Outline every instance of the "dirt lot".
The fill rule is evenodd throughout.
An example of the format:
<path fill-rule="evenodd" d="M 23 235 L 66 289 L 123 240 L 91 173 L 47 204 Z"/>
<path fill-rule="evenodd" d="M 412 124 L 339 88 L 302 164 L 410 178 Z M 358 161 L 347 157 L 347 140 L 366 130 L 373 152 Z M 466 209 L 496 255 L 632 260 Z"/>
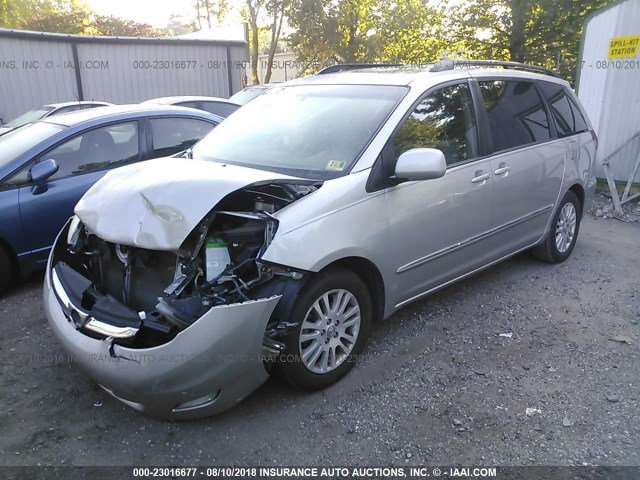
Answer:
<path fill-rule="evenodd" d="M 253 465 L 357 464 L 394 465 L 430 464 L 551 465 L 640 465 L 640 325 L 640 224 L 585 218 L 573 257 L 561 265 L 549 266 L 522 255 L 412 305 L 374 328 L 365 361 L 336 386 L 317 394 L 299 393 L 272 379 L 239 406 L 217 417 L 184 423 L 170 423 L 148 419 L 108 397 L 73 364 L 64 360 L 62 349 L 51 336 L 41 308 L 41 276 L 13 289 L 0 300 L 1 335 L 0 343 L 0 465 L 248 464 Z M 632 341 L 628 344 L 610 340 L 615 336 Z"/>

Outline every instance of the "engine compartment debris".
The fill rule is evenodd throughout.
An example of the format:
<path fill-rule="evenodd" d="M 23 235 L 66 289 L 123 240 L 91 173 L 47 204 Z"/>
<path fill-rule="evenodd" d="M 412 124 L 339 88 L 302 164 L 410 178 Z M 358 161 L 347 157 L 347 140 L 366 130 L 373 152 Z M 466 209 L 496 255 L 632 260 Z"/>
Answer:
<path fill-rule="evenodd" d="M 115 343 L 133 348 L 147 348 L 168 342 L 199 319 L 212 307 L 240 303 L 271 296 L 276 293 L 292 292 L 294 298 L 303 283 L 306 273 L 263 262 L 261 258 L 273 239 L 279 224 L 274 213 L 320 188 L 321 184 L 273 182 L 246 187 L 228 195 L 194 228 L 177 251 L 159 251 L 108 242 L 95 235 L 81 222 L 75 219 L 55 246 L 52 265 L 54 282 L 68 298 L 68 316 L 84 334 L 99 338 L 113 337 Z M 272 352 L 282 351 L 285 347 L 279 340 L 292 325 L 284 315 L 292 309 L 291 301 L 284 301 L 279 315 L 274 315 L 265 333 L 265 347 Z"/>

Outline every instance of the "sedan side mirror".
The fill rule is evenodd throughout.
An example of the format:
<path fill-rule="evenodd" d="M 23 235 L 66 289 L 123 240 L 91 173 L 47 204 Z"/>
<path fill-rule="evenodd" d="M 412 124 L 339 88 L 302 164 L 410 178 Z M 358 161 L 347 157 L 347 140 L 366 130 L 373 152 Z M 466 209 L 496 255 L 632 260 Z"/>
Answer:
<path fill-rule="evenodd" d="M 396 179 L 414 181 L 434 179 L 444 176 L 446 171 L 446 161 L 443 152 L 437 149 L 429 148 L 415 148 L 402 153 L 398 158 L 395 169 L 395 175 Z"/>
<path fill-rule="evenodd" d="M 55 159 L 47 159 L 33 166 L 30 171 L 30 178 L 34 185 L 32 192 L 35 196 L 36 195 L 46 192 L 48 188 L 47 183 L 48 179 L 55 174 L 60 169 Z"/>

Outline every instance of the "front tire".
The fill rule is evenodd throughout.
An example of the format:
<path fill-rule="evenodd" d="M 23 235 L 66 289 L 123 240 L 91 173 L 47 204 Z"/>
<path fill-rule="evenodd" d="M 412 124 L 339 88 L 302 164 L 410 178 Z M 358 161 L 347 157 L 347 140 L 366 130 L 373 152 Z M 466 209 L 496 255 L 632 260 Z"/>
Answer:
<path fill-rule="evenodd" d="M 532 253 L 535 257 L 549 263 L 560 263 L 567 259 L 570 255 L 575 245 L 578 236 L 582 211 L 580 202 L 575 192 L 570 190 L 565 195 L 559 205 L 559 207 L 554 216 L 548 236 L 543 243 L 533 248 Z"/>
<path fill-rule="evenodd" d="M 297 388 L 308 390 L 321 390 L 340 380 L 352 367 L 365 346 L 370 329 L 373 309 L 369 291 L 360 277 L 351 271 L 335 267 L 319 273 L 302 291 L 292 312 L 292 321 L 298 324 L 288 332 L 286 342 L 286 348 L 278 366 L 279 373 L 288 383 Z"/>

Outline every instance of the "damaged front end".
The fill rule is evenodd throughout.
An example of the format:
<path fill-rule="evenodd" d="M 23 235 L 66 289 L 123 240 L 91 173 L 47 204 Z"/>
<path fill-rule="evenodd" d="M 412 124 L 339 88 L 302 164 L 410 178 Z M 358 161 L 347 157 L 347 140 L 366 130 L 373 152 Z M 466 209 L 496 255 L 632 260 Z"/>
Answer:
<path fill-rule="evenodd" d="M 274 213 L 314 191 L 320 185 L 302 182 L 279 181 L 253 184 L 228 194 L 192 230 L 176 250 L 161 250 L 112 242 L 101 238 L 77 217 L 73 217 L 56 240 L 49 262 L 45 288 L 45 310 L 54 331 L 65 347 L 108 392 L 129 405 L 151 416 L 174 419 L 193 418 L 217 413 L 235 404 L 264 382 L 268 376 L 265 362 L 285 349 L 283 339 L 291 325 L 288 317 L 296 296 L 306 279 L 306 273 L 263 262 L 261 258 L 273 239 L 279 224 Z"/>

